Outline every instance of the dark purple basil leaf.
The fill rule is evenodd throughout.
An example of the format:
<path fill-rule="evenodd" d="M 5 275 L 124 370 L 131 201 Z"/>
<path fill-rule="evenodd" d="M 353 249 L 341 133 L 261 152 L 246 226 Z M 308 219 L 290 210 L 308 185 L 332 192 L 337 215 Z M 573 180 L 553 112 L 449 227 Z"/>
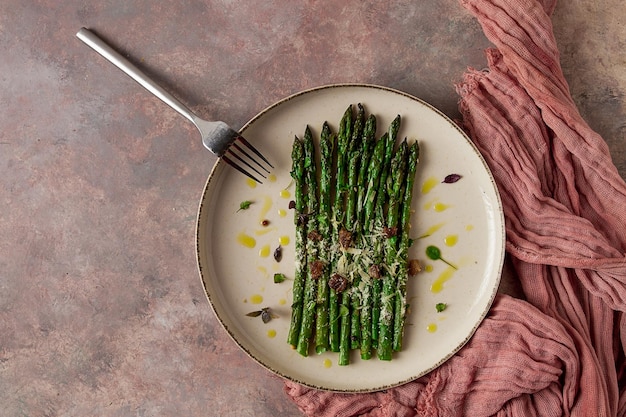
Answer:
<path fill-rule="evenodd" d="M 263 323 L 268 323 L 272 318 L 271 314 L 268 309 L 263 309 L 261 315 L 261 316 Z"/>
<path fill-rule="evenodd" d="M 275 250 L 273 256 L 276 262 L 280 262 L 282 259 L 282 246 L 279 245 Z"/>
<path fill-rule="evenodd" d="M 449 184 L 454 183 L 458 181 L 462 178 L 462 176 L 458 174 L 450 174 L 445 177 L 445 179 L 441 182 Z"/>

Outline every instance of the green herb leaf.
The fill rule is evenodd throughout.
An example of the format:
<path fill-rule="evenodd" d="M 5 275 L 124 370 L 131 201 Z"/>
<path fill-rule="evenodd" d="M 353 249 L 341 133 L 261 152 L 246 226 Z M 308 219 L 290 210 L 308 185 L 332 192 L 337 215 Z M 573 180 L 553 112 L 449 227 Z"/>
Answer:
<path fill-rule="evenodd" d="M 426 256 L 432 260 L 436 260 L 440 259 L 441 255 L 441 252 L 439 248 L 431 245 L 426 248 Z"/>
<path fill-rule="evenodd" d="M 247 200 L 240 203 L 239 210 L 236 211 L 247 210 L 253 202 L 251 201 L 247 201 Z"/>
<path fill-rule="evenodd" d="M 440 260 L 442 261 L 454 269 L 458 269 L 457 267 L 446 260 L 441 256 L 441 250 L 437 247 L 432 245 L 427 247 L 425 251 L 428 258 L 432 260 Z"/>
<path fill-rule="evenodd" d="M 437 303 L 435 307 L 436 307 L 436 311 L 439 313 L 444 311 L 447 307 L 447 304 L 445 303 Z"/>
<path fill-rule="evenodd" d="M 281 283 L 285 281 L 286 280 L 286 276 L 282 273 L 275 273 L 274 276 L 274 283 Z"/>

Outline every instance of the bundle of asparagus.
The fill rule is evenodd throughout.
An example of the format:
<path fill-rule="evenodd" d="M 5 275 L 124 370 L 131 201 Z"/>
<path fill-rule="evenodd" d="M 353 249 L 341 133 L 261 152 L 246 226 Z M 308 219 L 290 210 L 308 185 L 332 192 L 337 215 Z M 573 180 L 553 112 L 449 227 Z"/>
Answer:
<path fill-rule="evenodd" d="M 319 143 L 319 165 L 312 130 L 307 126 L 302 139 L 296 136 L 293 143 L 291 174 L 295 184 L 296 269 L 294 278 L 292 312 L 288 341 L 302 356 L 308 356 L 312 344 L 318 354 L 328 350 L 339 353 L 338 365 L 349 365 L 351 351 L 358 349 L 362 359 L 370 359 L 375 351 L 380 360 L 391 360 L 393 352 L 401 350 L 407 309 L 406 294 L 408 275 L 408 252 L 411 241 L 409 237 L 412 191 L 419 158 L 419 146 L 417 141 L 409 145 L 405 139 L 396 146 L 401 119 L 398 115 L 383 135 L 376 140 L 376 116 L 366 116 L 364 107 L 359 103 L 355 112 L 352 105 L 348 106 L 341 119 L 337 133 L 333 133 L 327 121 L 322 126 Z"/>

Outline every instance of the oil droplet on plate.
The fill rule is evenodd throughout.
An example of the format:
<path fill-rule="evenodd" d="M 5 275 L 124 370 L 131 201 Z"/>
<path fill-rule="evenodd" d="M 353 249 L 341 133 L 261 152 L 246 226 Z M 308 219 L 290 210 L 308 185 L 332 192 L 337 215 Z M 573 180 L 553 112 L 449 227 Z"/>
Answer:
<path fill-rule="evenodd" d="M 429 265 L 431 264 L 424 266 L 424 270 L 427 272 L 432 272 L 433 270 L 433 265 Z"/>
<path fill-rule="evenodd" d="M 262 273 L 264 277 L 269 277 L 267 269 L 265 266 L 259 265 L 258 267 L 257 265 L 257 270 Z"/>
<path fill-rule="evenodd" d="M 249 177 L 246 181 L 247 185 L 251 188 L 256 188 L 257 184 L 257 182 L 250 178 Z"/>
<path fill-rule="evenodd" d="M 270 254 L 270 248 L 269 244 L 265 244 L 259 251 L 259 256 L 264 258 L 269 256 Z"/>
<path fill-rule="evenodd" d="M 326 358 L 323 362 L 323 366 L 326 368 L 330 368 L 332 365 L 332 363 L 330 359 Z"/>
<path fill-rule="evenodd" d="M 437 325 L 435 323 L 431 323 L 427 325 L 426 330 L 431 333 L 432 333 L 436 332 L 437 328 Z"/>
<path fill-rule="evenodd" d="M 448 281 L 452 277 L 457 270 L 449 265 L 439 276 L 433 283 L 430 288 L 431 292 L 435 293 L 439 293 L 443 288 L 444 283 Z"/>
<path fill-rule="evenodd" d="M 261 209 L 259 216 L 259 223 L 262 223 L 265 219 L 266 221 L 266 216 L 272 206 L 272 202 L 271 198 L 267 197 L 264 198 L 264 203 Z"/>
<path fill-rule="evenodd" d="M 427 229 L 424 234 L 420 236 L 420 238 L 424 238 L 430 236 L 439 230 L 444 224 L 445 223 L 438 223 L 440 224 L 436 224 Z"/>
<path fill-rule="evenodd" d="M 458 241 L 458 235 L 449 235 L 444 238 L 444 242 L 447 246 L 451 247 L 456 245 Z"/>
<path fill-rule="evenodd" d="M 474 228 L 474 226 L 470 224 L 466 226 L 465 229 L 467 231 L 472 231 Z"/>
<path fill-rule="evenodd" d="M 286 217 L 287 213 L 287 211 L 283 209 L 278 209 L 278 215 L 281 217 Z"/>
<path fill-rule="evenodd" d="M 252 237 L 244 233 L 240 233 L 237 237 L 237 241 L 242 245 L 249 248 L 254 248 L 256 245 L 256 240 Z"/>
<path fill-rule="evenodd" d="M 440 202 L 438 202 L 433 205 L 433 209 L 437 212 L 442 212 L 449 208 L 449 207 L 450 206 Z"/>
<path fill-rule="evenodd" d="M 266 332 L 268 338 L 274 338 L 276 335 L 276 330 L 272 329 L 267 330 L 267 334 Z"/>
<path fill-rule="evenodd" d="M 276 175 L 274 174 L 270 174 L 267 179 L 268 179 L 269 182 L 275 182 L 276 180 Z"/>
<path fill-rule="evenodd" d="M 280 191 L 279 195 L 283 198 L 287 198 L 291 197 L 291 193 L 288 190 L 284 189 Z"/>
<path fill-rule="evenodd" d="M 276 230 L 276 228 L 271 227 L 267 227 L 265 228 L 254 231 L 255 235 L 260 236 L 264 235 L 268 233 Z"/>
<path fill-rule="evenodd" d="M 279 302 L 278 300 L 279 305 L 285 305 L 287 302 L 287 300 L 283 298 L 281 298 L 280 300 L 279 298 Z"/>
<path fill-rule="evenodd" d="M 250 303 L 253 304 L 260 304 L 263 302 L 263 298 L 262 296 L 258 294 L 255 294 L 250 297 Z"/>
<path fill-rule="evenodd" d="M 289 242 L 290 241 L 289 236 L 281 236 L 279 239 L 279 244 L 283 246 L 287 245 Z"/>
<path fill-rule="evenodd" d="M 430 192 L 439 182 L 436 177 L 429 177 L 422 185 L 422 186 L 421 190 L 422 194 L 426 194 Z"/>

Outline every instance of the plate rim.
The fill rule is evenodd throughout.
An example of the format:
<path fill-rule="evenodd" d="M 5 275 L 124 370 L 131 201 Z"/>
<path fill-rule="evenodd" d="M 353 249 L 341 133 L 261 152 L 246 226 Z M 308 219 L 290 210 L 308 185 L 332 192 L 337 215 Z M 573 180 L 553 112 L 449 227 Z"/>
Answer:
<path fill-rule="evenodd" d="M 474 325 L 463 340 L 453 349 L 439 361 L 416 375 L 393 383 L 380 385 L 370 388 L 344 388 L 340 389 L 325 387 L 296 378 L 278 370 L 254 354 L 240 342 L 218 311 L 211 296 L 205 284 L 203 268 L 201 264 L 201 221 L 211 184 L 226 165 L 220 158 L 213 166 L 204 185 L 197 211 L 195 230 L 196 265 L 203 291 L 216 318 L 231 340 L 252 360 L 275 375 L 310 388 L 329 392 L 352 393 L 363 393 L 374 392 L 394 388 L 415 380 L 435 370 L 453 357 L 469 342 L 490 312 L 500 287 L 506 254 L 506 234 L 505 219 L 501 197 L 495 178 L 484 157 L 467 133 L 462 128 L 443 112 L 424 100 L 406 92 L 391 87 L 366 83 L 331 83 L 302 90 L 286 96 L 261 110 L 241 127 L 239 132 L 244 134 L 247 128 L 273 109 L 301 96 L 324 90 L 342 88 L 364 88 L 384 91 L 400 95 L 423 105 L 441 117 L 465 139 L 481 162 L 493 189 L 497 205 L 496 216 L 499 220 L 500 228 L 494 231 L 501 239 L 499 259 L 493 264 L 497 266 L 497 272 L 494 284 L 483 311 Z"/>

